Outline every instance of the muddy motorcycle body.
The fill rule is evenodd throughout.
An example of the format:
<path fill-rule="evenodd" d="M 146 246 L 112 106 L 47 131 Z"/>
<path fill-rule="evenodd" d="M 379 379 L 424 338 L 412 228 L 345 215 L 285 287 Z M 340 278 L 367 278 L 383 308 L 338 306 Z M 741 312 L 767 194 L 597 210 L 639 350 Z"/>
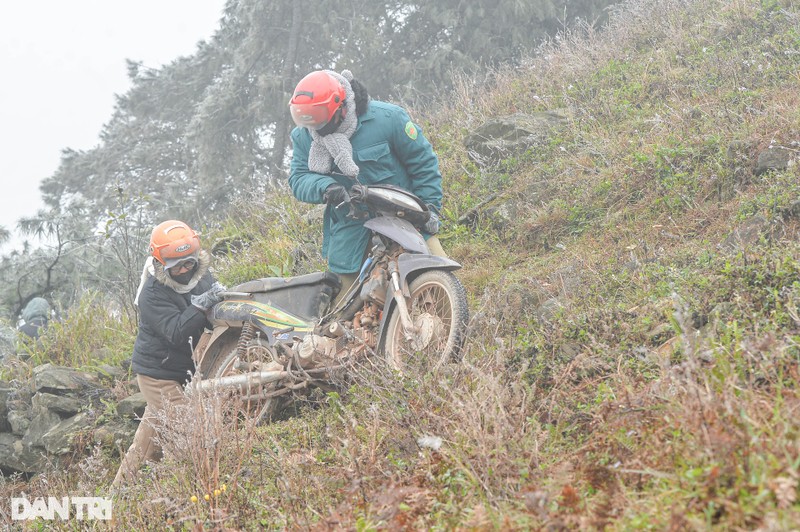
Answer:
<path fill-rule="evenodd" d="M 430 371 L 446 362 L 458 359 L 466 331 L 468 314 L 465 290 L 453 273 L 461 267 L 457 262 L 431 254 L 419 230 L 429 216 L 427 208 L 416 196 L 396 187 L 375 185 L 359 188 L 359 197 L 352 197 L 351 216 L 366 217 L 364 224 L 372 233 L 371 246 L 355 284 L 343 288 L 338 276 L 331 272 L 317 272 L 296 277 L 256 279 L 231 288 L 214 308 L 210 318 L 214 328 L 203 337 L 194 352 L 202 387 L 222 386 L 238 390 L 244 400 L 263 405 L 261 415 L 271 414 L 279 403 L 275 399 L 293 392 L 328 383 L 333 372 L 362 357 L 375 355 L 393 369 L 401 371 Z M 341 290 L 347 291 L 334 309 L 330 306 Z"/>

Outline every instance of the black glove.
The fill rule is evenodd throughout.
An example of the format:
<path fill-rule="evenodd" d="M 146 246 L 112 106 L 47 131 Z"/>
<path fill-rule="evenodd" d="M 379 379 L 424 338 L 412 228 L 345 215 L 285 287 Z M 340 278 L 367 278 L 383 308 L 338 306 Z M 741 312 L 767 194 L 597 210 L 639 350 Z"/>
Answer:
<path fill-rule="evenodd" d="M 344 186 L 337 184 L 331 184 L 326 189 L 323 195 L 323 202 L 330 205 L 337 206 L 346 201 L 349 201 L 350 198 Z"/>
<path fill-rule="evenodd" d="M 221 301 L 224 298 L 219 294 L 227 289 L 225 286 L 218 282 L 214 282 L 210 289 L 200 295 L 191 295 L 191 301 L 192 305 L 204 311 L 208 310 Z"/>
<path fill-rule="evenodd" d="M 440 225 L 440 221 L 438 215 L 432 210 L 430 210 L 430 218 L 423 227 L 426 232 L 432 234 L 432 235 L 438 233 Z"/>
<path fill-rule="evenodd" d="M 350 188 L 349 195 L 352 201 L 357 203 L 365 199 L 367 195 L 368 191 L 368 186 L 357 183 Z"/>

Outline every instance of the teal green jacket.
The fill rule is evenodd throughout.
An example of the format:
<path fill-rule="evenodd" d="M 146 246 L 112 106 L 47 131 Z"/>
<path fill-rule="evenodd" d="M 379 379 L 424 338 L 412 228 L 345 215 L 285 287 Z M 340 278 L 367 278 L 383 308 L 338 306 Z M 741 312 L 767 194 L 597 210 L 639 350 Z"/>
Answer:
<path fill-rule="evenodd" d="M 395 105 L 373 100 L 365 113 L 359 117 L 357 129 L 350 139 L 353 147 L 353 157 L 360 170 L 357 181 L 363 184 L 391 184 L 411 191 L 426 203 L 432 205 L 437 211 L 441 209 L 442 189 L 438 160 L 429 141 L 423 135 L 420 127 L 412 122 L 405 110 Z M 338 273 L 352 273 L 359 271 L 371 234 L 363 225 L 363 220 L 350 220 L 346 216 L 350 209 L 346 206 L 338 208 L 328 204 L 324 217 L 322 255 L 327 259 L 329 270 Z M 341 173 L 335 165 L 330 175 L 311 172 L 308 167 L 308 155 L 312 138 L 307 128 L 295 128 L 292 133 L 293 153 L 289 182 L 292 191 L 297 200 L 318 205 L 323 202 L 323 193 L 330 184 L 338 183 L 348 188 L 356 182 Z"/>

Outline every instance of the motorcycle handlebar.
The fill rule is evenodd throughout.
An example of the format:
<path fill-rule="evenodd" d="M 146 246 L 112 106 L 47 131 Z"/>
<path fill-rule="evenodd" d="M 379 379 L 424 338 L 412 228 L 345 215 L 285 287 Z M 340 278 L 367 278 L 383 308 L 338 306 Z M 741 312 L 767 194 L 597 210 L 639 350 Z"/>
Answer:
<path fill-rule="evenodd" d="M 224 298 L 252 298 L 253 294 L 249 292 L 222 291 L 218 294 Z"/>
<path fill-rule="evenodd" d="M 344 205 L 363 204 L 368 196 L 368 188 L 367 186 L 356 183 L 347 191 L 345 193 L 345 199 L 340 204 L 336 205 L 336 209 Z"/>

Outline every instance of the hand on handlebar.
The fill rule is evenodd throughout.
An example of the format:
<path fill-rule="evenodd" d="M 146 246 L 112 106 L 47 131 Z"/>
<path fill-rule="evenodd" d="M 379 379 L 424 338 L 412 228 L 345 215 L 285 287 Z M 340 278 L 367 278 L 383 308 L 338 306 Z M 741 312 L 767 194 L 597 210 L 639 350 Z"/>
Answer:
<path fill-rule="evenodd" d="M 429 220 L 425 223 L 424 229 L 427 233 L 434 234 L 438 233 L 440 226 L 440 220 L 438 216 L 432 208 L 430 211 L 430 216 Z"/>
<path fill-rule="evenodd" d="M 359 183 L 352 185 L 349 191 L 343 186 L 337 183 L 329 185 L 326 189 L 323 195 L 323 202 L 338 208 L 345 204 L 349 204 L 351 209 L 352 215 L 353 203 L 357 204 L 362 203 L 366 199 L 368 192 L 368 187 Z"/>
<path fill-rule="evenodd" d="M 358 203 L 366 199 L 367 195 L 368 187 L 362 184 L 356 183 L 350 189 L 349 194 L 352 201 Z"/>
<path fill-rule="evenodd" d="M 337 207 L 342 204 L 350 201 L 350 197 L 345 187 L 339 184 L 330 184 L 323 193 L 323 203 Z"/>
<path fill-rule="evenodd" d="M 205 312 L 224 299 L 223 298 L 222 294 L 228 289 L 220 283 L 215 281 L 207 291 L 201 294 L 191 296 L 191 304 L 196 307 Z"/>

